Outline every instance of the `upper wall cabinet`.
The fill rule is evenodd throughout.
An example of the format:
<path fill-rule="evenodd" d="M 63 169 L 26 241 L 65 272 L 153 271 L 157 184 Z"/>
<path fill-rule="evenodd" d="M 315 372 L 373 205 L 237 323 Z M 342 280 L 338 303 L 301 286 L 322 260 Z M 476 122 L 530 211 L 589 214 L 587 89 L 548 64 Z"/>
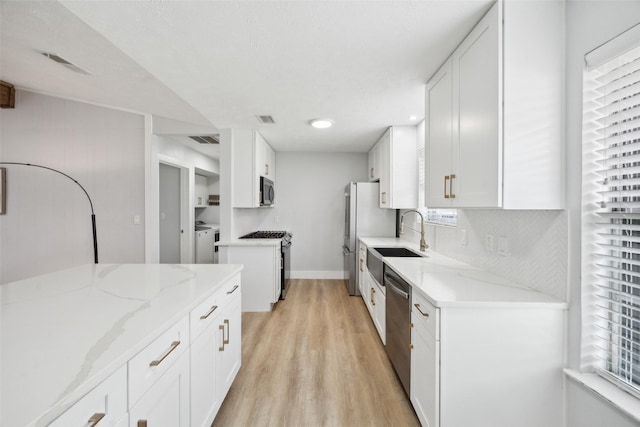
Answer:
<path fill-rule="evenodd" d="M 508 2 L 498 1 L 429 81 L 426 88 L 425 119 L 426 162 L 428 166 L 425 199 L 428 207 L 494 208 L 515 209 L 562 209 L 564 200 L 563 187 L 562 111 L 563 71 L 562 47 L 564 18 L 562 2 Z"/>
<path fill-rule="evenodd" d="M 369 169 L 371 180 L 379 180 L 379 206 L 383 208 L 404 209 L 417 207 L 418 183 L 416 151 L 417 147 L 416 128 L 412 126 L 394 126 L 387 129 L 374 146 L 369 154 L 370 163 Z"/>
<path fill-rule="evenodd" d="M 247 208 L 260 207 L 260 176 L 275 182 L 275 152 L 258 132 L 247 130 L 235 130 L 232 148 L 233 175 L 232 206 L 236 208 Z"/>

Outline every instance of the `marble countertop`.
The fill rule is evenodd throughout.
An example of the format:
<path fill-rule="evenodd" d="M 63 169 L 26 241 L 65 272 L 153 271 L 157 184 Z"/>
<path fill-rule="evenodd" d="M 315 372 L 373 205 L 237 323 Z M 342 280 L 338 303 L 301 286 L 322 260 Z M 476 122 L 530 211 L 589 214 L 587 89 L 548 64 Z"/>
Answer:
<path fill-rule="evenodd" d="M 1 405 L 0 410 L 0 425 L 10 427 L 45 425 L 102 381 L 226 282 L 242 270 L 242 265 L 214 265 L 210 264 L 188 265 L 149 264 L 125 265 L 91 264 L 15 282 L 0 286 L 1 317 L 0 378 Z"/>
<path fill-rule="evenodd" d="M 564 309 L 568 307 L 566 303 L 532 289 L 523 286 L 514 281 L 502 277 L 440 254 L 431 250 L 427 249 L 423 257 L 418 258 L 384 257 L 384 262 L 411 284 L 413 289 L 418 291 L 437 307 L 528 307 L 550 307 Z M 359 239 L 369 247 L 407 247 L 419 252 L 419 245 L 403 239 L 391 238 L 364 238 Z"/>

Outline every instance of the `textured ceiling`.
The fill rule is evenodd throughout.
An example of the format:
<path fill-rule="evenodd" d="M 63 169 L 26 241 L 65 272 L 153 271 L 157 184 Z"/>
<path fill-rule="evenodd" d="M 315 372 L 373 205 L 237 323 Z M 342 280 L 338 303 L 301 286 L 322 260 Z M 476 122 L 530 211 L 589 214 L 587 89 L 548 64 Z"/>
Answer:
<path fill-rule="evenodd" d="M 99 1 L 50 2 L 2 2 L 2 78 L 17 85 L 104 104 L 123 107 L 199 124 L 209 123 L 218 128 L 254 128 L 259 130 L 276 150 L 305 151 L 367 151 L 388 125 L 411 124 L 410 115 L 422 118 L 424 111 L 424 84 L 490 6 L 490 0 L 386 1 Z M 97 75 L 92 77 L 75 74 L 43 57 L 32 54 L 38 50 L 51 50 Z M 330 117 L 336 124 L 328 130 L 315 130 L 308 125 L 309 120 L 320 117 Z M 272 115 L 277 124 L 267 125 L 258 122 L 256 115 Z"/>

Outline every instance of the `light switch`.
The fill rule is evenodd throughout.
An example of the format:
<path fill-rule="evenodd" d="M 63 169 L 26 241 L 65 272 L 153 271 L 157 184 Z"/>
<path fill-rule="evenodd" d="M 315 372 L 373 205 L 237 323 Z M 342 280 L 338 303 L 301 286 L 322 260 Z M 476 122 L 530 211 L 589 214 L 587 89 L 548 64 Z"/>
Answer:
<path fill-rule="evenodd" d="M 494 235 L 492 234 L 487 233 L 485 236 L 485 249 L 490 252 L 494 252 Z"/>
<path fill-rule="evenodd" d="M 502 256 L 506 257 L 510 255 L 509 250 L 509 245 L 508 238 L 504 236 L 499 236 L 498 239 L 498 254 Z"/>

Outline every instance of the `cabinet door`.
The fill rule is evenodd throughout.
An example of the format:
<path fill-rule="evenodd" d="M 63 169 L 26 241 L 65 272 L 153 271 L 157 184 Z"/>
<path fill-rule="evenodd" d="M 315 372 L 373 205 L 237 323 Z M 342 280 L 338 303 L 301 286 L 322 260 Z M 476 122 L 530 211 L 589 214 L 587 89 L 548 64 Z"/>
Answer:
<path fill-rule="evenodd" d="M 410 400 L 423 427 L 432 427 L 439 426 L 439 358 L 439 342 L 435 338 L 412 312 L 412 333 L 411 380 Z"/>
<path fill-rule="evenodd" d="M 454 118 L 452 89 L 453 79 L 451 60 L 447 60 L 427 84 L 425 104 L 426 110 L 425 137 L 426 172 L 425 199 L 426 206 L 433 208 L 451 206 L 450 192 L 452 188 L 451 174 L 453 174 L 452 153 Z"/>
<path fill-rule="evenodd" d="M 375 282 L 373 288 L 375 292 L 373 297 L 374 303 L 374 311 L 373 320 L 379 335 L 382 343 L 386 345 L 386 301 L 385 296 L 382 291 L 380 287 Z"/>
<path fill-rule="evenodd" d="M 379 189 L 380 193 L 379 198 L 379 206 L 382 208 L 390 208 L 392 205 L 391 180 L 391 130 L 389 127 L 385 132 L 377 144 L 379 147 L 379 157 L 380 181 Z"/>
<path fill-rule="evenodd" d="M 365 278 L 368 274 L 368 270 L 366 266 L 366 246 L 360 245 L 359 253 L 358 266 L 358 274 L 357 272 L 358 280 L 358 286 L 360 290 L 361 295 L 364 295 L 363 291 L 366 287 Z"/>
<path fill-rule="evenodd" d="M 454 126 L 454 141 L 456 142 L 453 155 L 456 173 L 454 181 L 454 192 L 456 196 L 453 202 L 454 206 L 469 207 L 500 207 L 502 203 L 502 126 L 500 102 L 502 91 L 499 83 L 501 75 L 499 56 L 499 33 L 497 15 L 497 8 L 493 8 L 463 42 L 452 56 L 452 65 L 455 74 L 453 94 L 454 110 L 458 112 L 458 126 Z"/>
<path fill-rule="evenodd" d="M 276 303 L 278 302 L 282 292 L 282 272 L 284 265 L 283 266 L 282 252 L 280 247 L 276 247 L 278 248 L 274 251 L 275 257 L 274 261 L 276 266 L 275 271 L 275 276 L 273 282 L 273 292 L 272 303 Z"/>
<path fill-rule="evenodd" d="M 167 370 L 130 411 L 129 427 L 189 427 L 190 421 L 189 355 L 185 353 Z"/>
<path fill-rule="evenodd" d="M 275 182 L 275 152 L 265 141 L 265 146 L 266 168 L 265 173 L 266 171 L 266 177 Z"/>
<path fill-rule="evenodd" d="M 216 392 L 216 357 L 218 340 L 217 327 L 217 322 L 213 323 L 198 338 L 191 346 L 191 426 L 196 427 L 210 427 L 221 404 L 218 394 Z"/>
<path fill-rule="evenodd" d="M 381 145 L 377 143 L 373 147 L 369 152 L 368 158 L 369 168 L 369 181 L 378 181 L 380 178 L 380 173 L 381 161 L 380 157 Z"/>
<path fill-rule="evenodd" d="M 235 378 L 240 368 L 241 362 L 241 294 L 237 293 L 229 302 L 228 306 L 224 309 L 219 318 L 218 326 L 216 332 L 217 336 L 215 348 L 217 353 L 216 358 L 216 384 L 218 400 L 222 402 Z"/>

